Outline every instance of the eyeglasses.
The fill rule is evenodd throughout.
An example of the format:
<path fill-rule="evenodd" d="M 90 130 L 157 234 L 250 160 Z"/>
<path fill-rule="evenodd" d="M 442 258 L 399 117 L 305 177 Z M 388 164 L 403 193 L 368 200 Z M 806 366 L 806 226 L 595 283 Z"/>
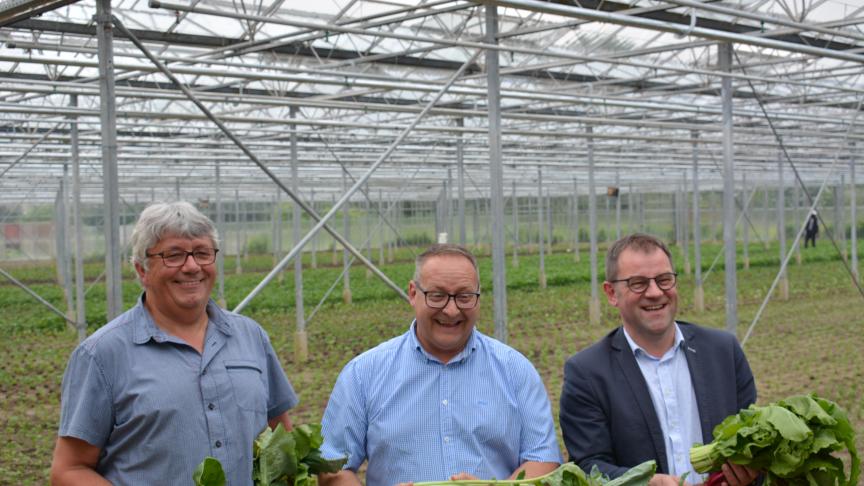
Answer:
<path fill-rule="evenodd" d="M 677 280 L 677 273 L 671 272 L 660 274 L 654 277 L 635 276 L 625 279 L 611 280 L 610 283 L 625 282 L 630 291 L 641 294 L 645 292 L 648 288 L 651 280 L 654 280 L 658 288 L 665 291 L 675 287 Z"/>
<path fill-rule="evenodd" d="M 449 294 L 445 292 L 435 291 L 428 291 L 424 289 L 415 281 L 415 286 L 425 295 L 425 302 L 428 307 L 435 309 L 444 309 L 452 298 L 458 309 L 465 310 L 474 308 L 479 300 L 480 292 L 463 292 L 455 294 Z"/>
<path fill-rule="evenodd" d="M 162 258 L 164 266 L 170 268 L 182 267 L 186 262 L 190 254 L 196 263 L 202 266 L 214 263 L 218 249 L 214 248 L 199 248 L 192 251 L 179 250 L 174 249 L 152 254 L 144 254 L 149 258 L 158 256 Z"/>

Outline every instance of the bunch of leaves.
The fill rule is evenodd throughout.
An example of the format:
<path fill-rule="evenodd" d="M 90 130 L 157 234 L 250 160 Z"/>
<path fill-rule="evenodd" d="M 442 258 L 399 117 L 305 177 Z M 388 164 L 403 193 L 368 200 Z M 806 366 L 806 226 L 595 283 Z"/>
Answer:
<path fill-rule="evenodd" d="M 850 486 L 857 485 L 860 469 L 860 461 L 855 444 L 855 433 L 844 410 L 834 402 L 811 394 L 795 396 L 764 406 L 753 405 L 737 414 L 728 417 L 713 430 L 714 439 L 710 444 L 691 447 L 690 458 L 695 470 L 701 473 L 718 470 L 727 461 L 766 472 L 764 486 L 777 484 Z M 851 463 L 848 478 L 842 460 L 832 453 L 846 449 Z"/>
<path fill-rule="evenodd" d="M 565 463 L 546 475 L 526 479 L 523 470 L 516 479 L 500 480 L 465 480 L 434 482 L 422 482 L 414 483 L 415 486 L 482 486 L 486 485 L 493 486 L 647 486 L 656 471 L 656 463 L 652 461 L 647 461 L 632 468 L 620 477 L 611 480 L 602 474 L 595 466 L 588 475 L 574 463 Z"/>
<path fill-rule="evenodd" d="M 275 429 L 265 428 L 253 442 L 253 460 L 252 477 L 254 486 L 316 486 L 315 475 L 321 473 L 335 473 L 341 470 L 348 458 L 330 460 L 323 458 L 319 449 L 323 442 L 320 424 L 298 425 L 289 432 L 280 423 Z M 192 476 L 196 486 L 225 486 L 226 478 L 220 462 L 215 458 L 207 457 L 196 469 Z"/>

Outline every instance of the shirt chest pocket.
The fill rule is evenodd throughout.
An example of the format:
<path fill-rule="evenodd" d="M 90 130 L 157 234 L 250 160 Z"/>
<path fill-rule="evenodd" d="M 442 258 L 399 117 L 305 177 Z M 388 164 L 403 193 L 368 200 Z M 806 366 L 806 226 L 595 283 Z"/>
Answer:
<path fill-rule="evenodd" d="M 267 409 L 266 396 L 266 389 L 261 368 L 258 363 L 253 361 L 241 360 L 226 360 L 224 363 L 228 377 L 229 377 L 234 395 L 235 402 L 239 408 L 243 410 L 261 413 L 266 413 Z"/>

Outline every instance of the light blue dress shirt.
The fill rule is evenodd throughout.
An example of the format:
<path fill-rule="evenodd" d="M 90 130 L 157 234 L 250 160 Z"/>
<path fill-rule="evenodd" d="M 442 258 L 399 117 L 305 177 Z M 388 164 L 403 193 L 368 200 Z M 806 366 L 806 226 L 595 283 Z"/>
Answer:
<path fill-rule="evenodd" d="M 408 332 L 383 343 L 351 360 L 340 373 L 323 417 L 324 457 L 350 456 L 345 468 L 355 471 L 368 459 L 367 486 L 390 486 L 399 482 L 445 480 L 454 474 L 464 471 L 482 479 L 506 478 L 525 461 L 561 462 L 547 392 L 533 365 L 517 351 L 474 330 L 464 350 L 445 365 L 421 348 L 413 324 Z"/>
<path fill-rule="evenodd" d="M 705 477 L 695 471 L 690 463 L 689 449 L 696 443 L 702 443 L 702 434 L 698 406 L 684 349 L 686 345 L 680 327 L 675 323 L 675 343 L 662 357 L 657 358 L 649 354 L 634 341 L 624 328 L 624 334 L 647 384 L 651 397 L 664 437 L 668 466 L 671 475 L 679 476 L 689 472 L 685 480 L 691 484 L 703 483 Z"/>
<path fill-rule="evenodd" d="M 100 448 L 101 453 L 96 470 L 115 485 L 191 484 L 193 470 L 208 455 L 220 460 L 231 486 L 251 485 L 252 441 L 272 418 L 295 406 L 298 400 L 263 329 L 251 319 L 222 310 L 211 300 L 206 308 L 209 318 L 203 355 L 187 344 L 159 329 L 144 306 L 142 298 L 137 305 L 101 328 L 78 346 L 71 356 L 62 382 L 60 436 L 78 438 Z"/>

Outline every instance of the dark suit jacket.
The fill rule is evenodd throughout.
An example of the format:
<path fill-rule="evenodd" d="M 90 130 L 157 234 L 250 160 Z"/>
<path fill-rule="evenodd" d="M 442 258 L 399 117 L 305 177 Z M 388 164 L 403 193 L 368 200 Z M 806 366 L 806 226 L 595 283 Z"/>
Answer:
<path fill-rule="evenodd" d="M 619 327 L 597 342 L 568 359 L 565 365 L 565 374 L 560 407 L 560 423 L 565 444 L 571 459 L 587 472 L 596 464 L 600 471 L 612 478 L 618 477 L 631 467 L 650 459 L 657 460 L 658 473 L 668 473 L 664 438 L 647 386 L 621 327 Z M 711 442 L 713 428 L 729 415 L 733 414 L 755 402 L 756 394 L 754 379 L 748 363 L 735 337 L 726 332 L 677 321 L 684 337 L 684 348 L 699 410 L 703 441 Z"/>

